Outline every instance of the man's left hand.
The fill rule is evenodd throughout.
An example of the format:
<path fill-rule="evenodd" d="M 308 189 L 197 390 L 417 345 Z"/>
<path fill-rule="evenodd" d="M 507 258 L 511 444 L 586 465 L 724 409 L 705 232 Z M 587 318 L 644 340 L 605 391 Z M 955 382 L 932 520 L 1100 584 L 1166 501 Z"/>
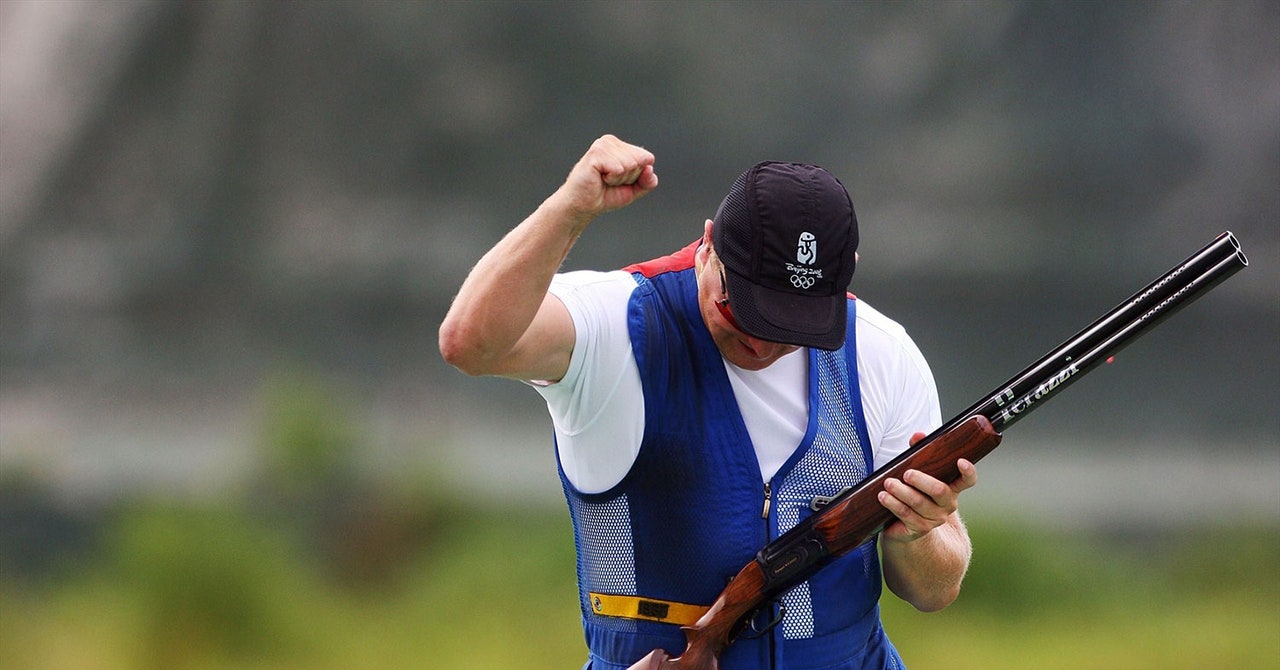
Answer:
<path fill-rule="evenodd" d="M 961 477 L 949 484 L 918 470 L 906 470 L 901 479 L 891 478 L 886 480 L 884 490 L 878 494 L 879 502 L 896 516 L 897 520 L 884 529 L 883 538 L 890 541 L 905 542 L 914 541 L 947 522 L 948 518 L 957 511 L 959 494 L 977 484 L 976 465 L 965 459 L 958 459 L 957 464 Z M 924 437 L 924 433 L 916 433 L 911 440 L 912 446 Z"/>

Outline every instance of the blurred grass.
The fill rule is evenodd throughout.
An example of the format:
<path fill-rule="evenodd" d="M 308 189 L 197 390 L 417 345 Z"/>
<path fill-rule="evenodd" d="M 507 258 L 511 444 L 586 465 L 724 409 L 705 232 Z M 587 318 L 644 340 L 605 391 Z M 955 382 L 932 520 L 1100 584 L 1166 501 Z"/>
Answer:
<path fill-rule="evenodd" d="M 395 518 L 435 518 L 409 550 L 398 550 L 397 567 L 355 581 L 318 558 L 305 536 L 285 520 L 238 508 L 179 507 L 164 503 L 136 504 L 112 516 L 95 551 L 78 570 L 37 582 L 5 580 L 0 590 L 0 667 L 29 670 L 168 669 L 578 668 L 585 657 L 576 612 L 571 529 L 560 511 L 466 510 L 455 501 L 416 502 L 432 508 Z M 1280 532 L 1266 525 L 1156 533 L 1135 541 L 1118 535 L 1051 533 L 1010 521 L 969 519 L 977 553 L 961 599 L 943 613 L 920 615 L 890 596 L 884 598 L 885 625 L 912 668 L 1280 668 Z"/>
<path fill-rule="evenodd" d="M 1280 529 L 1268 524 L 1096 533 L 1067 533 L 1036 530 L 1022 524 L 979 519 L 968 520 L 976 551 L 960 599 L 941 613 L 922 615 L 891 596 L 882 599 L 884 624 L 910 667 L 963 669 L 1032 668 L 1046 670 L 1092 668 L 1163 669 L 1220 668 L 1280 669 Z"/>
<path fill-rule="evenodd" d="M 285 371 L 266 385 L 259 443 L 263 462 L 258 478 L 216 504 L 126 498 L 103 510 L 64 510 L 35 479 L 16 473 L 0 476 L 0 670 L 385 670 L 402 668 L 559 670 L 580 668 L 586 656 L 578 620 L 572 532 L 564 509 L 477 507 L 471 498 L 412 472 L 370 479 L 355 467 L 361 432 L 343 393 L 305 371 Z M 1214 526 L 1072 532 L 1034 527 L 1024 520 L 968 515 L 976 553 L 960 599 L 941 614 L 918 614 L 889 594 L 883 600 L 885 627 L 913 670 L 1116 668 L 1145 669 L 1255 668 L 1280 670 L 1280 527 L 1274 518 Z"/>
<path fill-rule="evenodd" d="M 37 584 L 5 582 L 0 591 L 0 668 L 30 669 L 333 668 L 441 668 L 580 667 L 583 653 L 576 606 L 571 533 L 559 514 L 490 512 L 441 523 L 393 571 L 352 580 L 305 549 L 309 543 L 295 531 L 241 511 L 180 508 L 157 504 L 126 510 L 106 530 L 101 554 L 73 575 Z"/>

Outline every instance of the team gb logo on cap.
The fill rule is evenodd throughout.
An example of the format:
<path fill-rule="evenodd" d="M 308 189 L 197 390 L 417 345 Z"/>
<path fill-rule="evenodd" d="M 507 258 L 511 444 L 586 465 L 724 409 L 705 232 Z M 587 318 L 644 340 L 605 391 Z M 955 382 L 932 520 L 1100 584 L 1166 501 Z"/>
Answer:
<path fill-rule="evenodd" d="M 813 286 L 817 278 L 822 277 L 822 270 L 811 268 L 817 257 L 817 243 L 816 236 L 805 230 L 799 237 L 796 249 L 796 260 L 801 265 L 793 265 L 787 262 L 787 269 L 793 273 L 789 280 L 795 288 L 807 289 Z"/>

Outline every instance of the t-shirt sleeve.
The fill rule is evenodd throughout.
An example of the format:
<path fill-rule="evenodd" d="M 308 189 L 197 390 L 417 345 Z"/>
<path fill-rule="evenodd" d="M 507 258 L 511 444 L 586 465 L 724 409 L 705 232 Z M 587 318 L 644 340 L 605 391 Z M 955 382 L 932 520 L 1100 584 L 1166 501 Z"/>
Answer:
<path fill-rule="evenodd" d="M 627 272 L 579 272 L 560 273 L 552 282 L 550 293 L 562 302 L 572 317 L 575 328 L 575 344 L 565 376 L 557 383 L 531 382 L 547 403 L 557 438 L 557 451 L 561 466 L 571 484 L 583 492 L 592 493 L 607 490 L 619 482 L 629 470 L 639 450 L 644 425 L 643 402 L 639 374 L 631 349 L 627 320 L 629 297 L 636 287 L 635 279 Z"/>
<path fill-rule="evenodd" d="M 925 358 L 915 343 L 900 325 L 859 301 L 857 325 L 859 384 L 876 468 L 880 468 L 909 448 L 912 435 L 918 432 L 929 433 L 941 425 L 941 411 L 936 383 Z"/>

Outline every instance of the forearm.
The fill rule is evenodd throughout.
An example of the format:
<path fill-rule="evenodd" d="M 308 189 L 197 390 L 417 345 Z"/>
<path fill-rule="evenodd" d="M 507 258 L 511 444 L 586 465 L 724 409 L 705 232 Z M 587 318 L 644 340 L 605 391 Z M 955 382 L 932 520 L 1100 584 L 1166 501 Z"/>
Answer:
<path fill-rule="evenodd" d="M 881 537 L 882 564 L 885 582 L 891 591 L 920 611 L 931 612 L 945 608 L 958 596 L 962 580 L 968 567 L 972 549 L 969 537 L 958 513 L 952 513 L 944 524 L 914 539 L 896 539 Z"/>
<path fill-rule="evenodd" d="M 557 195 L 552 195 L 535 211 L 501 240 L 477 262 L 459 290 L 440 328 L 440 348 L 446 360 L 471 374 L 503 374 L 500 362 L 509 358 L 521 340 L 533 325 L 554 275 L 590 219 L 562 204 Z"/>

